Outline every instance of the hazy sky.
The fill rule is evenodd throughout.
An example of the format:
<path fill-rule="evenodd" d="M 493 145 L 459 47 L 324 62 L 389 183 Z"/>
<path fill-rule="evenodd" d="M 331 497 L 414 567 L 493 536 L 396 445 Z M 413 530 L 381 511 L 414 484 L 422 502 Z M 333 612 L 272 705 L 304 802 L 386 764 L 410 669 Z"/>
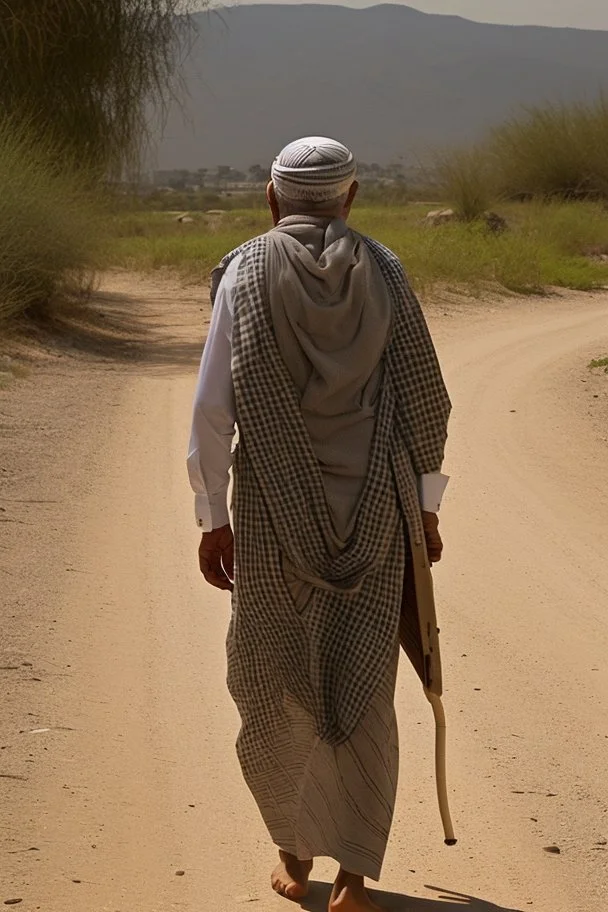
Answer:
<path fill-rule="evenodd" d="M 587 29 L 608 29 L 608 0 L 412 0 L 406 4 L 426 12 L 456 15 L 479 21 L 512 24 L 533 24 L 555 26 L 563 26 Z M 351 7 L 366 7 L 374 4 L 369 0 L 307 0 L 307 2 L 332 2 Z M 293 0 L 239 0 L 243 2 L 293 2 Z M 228 1 L 225 5 L 234 5 Z"/>

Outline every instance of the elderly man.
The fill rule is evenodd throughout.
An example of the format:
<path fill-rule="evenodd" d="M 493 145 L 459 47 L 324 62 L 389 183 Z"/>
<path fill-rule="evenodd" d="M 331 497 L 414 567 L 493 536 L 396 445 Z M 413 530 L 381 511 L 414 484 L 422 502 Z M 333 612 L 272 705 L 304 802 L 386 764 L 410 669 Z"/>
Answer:
<path fill-rule="evenodd" d="M 200 370 L 188 464 L 202 539 L 199 551 L 201 572 L 210 584 L 232 592 L 232 615 L 228 637 L 228 685 L 243 720 L 237 747 L 242 770 L 280 857 L 271 879 L 274 890 L 293 901 L 305 896 L 314 857 L 331 856 L 340 866 L 330 902 L 330 912 L 363 912 L 377 908 L 366 891 L 364 877 L 378 880 L 392 820 L 398 769 L 398 745 L 394 697 L 400 638 L 429 693 L 440 693 L 439 655 L 428 564 L 440 559 L 442 547 L 436 515 L 446 482 L 441 472 L 450 406 L 426 323 L 395 254 L 346 226 L 358 187 L 354 157 L 340 142 L 313 136 L 288 145 L 275 160 L 267 193 L 275 228 L 228 255 L 213 274 L 213 316 Z M 227 498 L 231 466 L 234 479 L 231 526 Z"/>

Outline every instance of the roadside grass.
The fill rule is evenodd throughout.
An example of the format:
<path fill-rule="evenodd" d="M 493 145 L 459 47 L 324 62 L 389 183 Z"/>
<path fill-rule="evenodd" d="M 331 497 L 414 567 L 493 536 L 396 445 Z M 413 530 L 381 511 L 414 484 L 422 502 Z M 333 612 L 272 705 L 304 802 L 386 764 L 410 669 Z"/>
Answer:
<path fill-rule="evenodd" d="M 604 373 L 608 373 L 608 357 L 602 357 L 604 358 L 595 359 L 590 362 L 588 366 L 591 369 L 603 369 Z"/>
<path fill-rule="evenodd" d="M 177 221 L 178 213 L 140 212 L 114 216 L 106 227 L 112 238 L 106 249 L 107 264 L 135 270 L 175 269 L 185 278 L 195 281 L 207 281 L 210 272 L 225 254 L 248 239 L 264 232 L 271 226 L 269 214 L 264 209 L 226 211 L 220 215 L 193 214 L 193 223 L 182 224 Z"/>
<path fill-rule="evenodd" d="M 437 183 L 443 194 L 462 220 L 469 222 L 479 219 L 494 203 L 496 192 L 491 171 L 488 166 L 488 157 L 483 149 L 473 147 L 469 149 L 455 150 L 437 156 L 435 169 Z"/>
<path fill-rule="evenodd" d="M 608 252 L 608 213 L 600 203 L 532 203 L 507 203 L 499 208 L 511 228 L 497 237 L 479 223 L 457 223 L 430 228 L 422 223 L 428 208 L 422 205 L 360 207 L 353 210 L 352 223 L 357 230 L 370 235 L 389 246 L 400 256 L 416 290 L 429 294 L 442 287 L 477 295 L 490 287 L 495 291 L 540 294 L 550 287 L 562 287 L 588 291 L 608 285 L 608 261 L 602 259 Z M 113 216 L 108 227 L 112 237 L 104 254 L 107 265 L 144 271 L 159 269 L 177 270 L 188 281 L 206 281 L 210 271 L 227 251 L 270 227 L 269 214 L 263 210 L 253 209 L 216 214 L 192 214 L 193 223 L 179 224 L 176 213 L 130 212 Z"/>

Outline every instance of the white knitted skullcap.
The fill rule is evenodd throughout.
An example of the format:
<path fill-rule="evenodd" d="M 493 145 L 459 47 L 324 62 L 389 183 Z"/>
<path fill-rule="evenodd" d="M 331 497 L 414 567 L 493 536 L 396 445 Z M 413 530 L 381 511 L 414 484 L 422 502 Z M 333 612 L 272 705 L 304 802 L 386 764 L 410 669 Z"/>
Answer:
<path fill-rule="evenodd" d="M 333 139 L 322 137 L 306 137 L 295 141 L 286 146 L 274 161 L 271 171 L 272 180 L 279 195 L 286 199 L 319 202 L 327 201 L 338 198 L 348 191 L 356 176 L 356 163 L 352 154 L 347 147 Z"/>

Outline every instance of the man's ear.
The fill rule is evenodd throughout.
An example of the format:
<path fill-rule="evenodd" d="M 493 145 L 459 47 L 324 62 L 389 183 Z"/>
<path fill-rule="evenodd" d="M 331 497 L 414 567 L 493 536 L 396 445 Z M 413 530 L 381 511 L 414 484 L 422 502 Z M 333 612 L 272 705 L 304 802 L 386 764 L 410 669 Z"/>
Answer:
<path fill-rule="evenodd" d="M 276 226 L 279 222 L 281 218 L 275 190 L 273 182 L 271 180 L 266 187 L 266 198 L 271 211 L 274 225 Z"/>
<path fill-rule="evenodd" d="M 354 181 L 349 190 L 347 199 L 344 205 L 343 214 L 343 218 L 347 219 L 350 214 L 351 208 L 358 191 L 359 187 L 359 181 Z"/>

